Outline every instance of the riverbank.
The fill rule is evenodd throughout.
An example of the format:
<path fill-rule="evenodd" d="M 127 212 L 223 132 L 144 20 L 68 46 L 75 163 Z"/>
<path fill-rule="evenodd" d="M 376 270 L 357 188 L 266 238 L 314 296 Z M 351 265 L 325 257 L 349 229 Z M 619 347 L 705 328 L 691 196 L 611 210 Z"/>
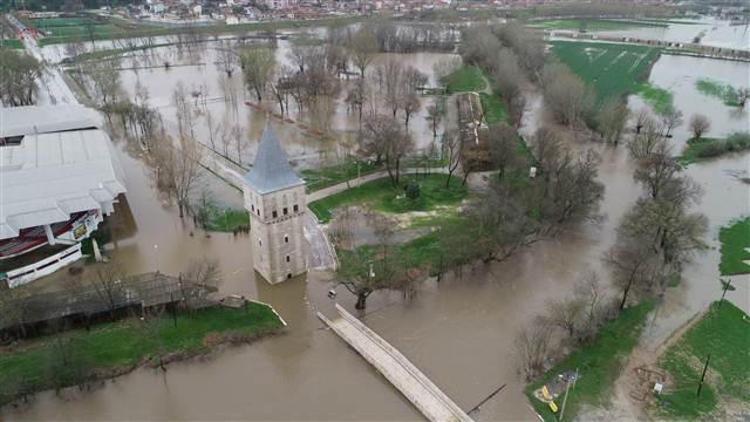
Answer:
<path fill-rule="evenodd" d="M 99 324 L 89 331 L 81 329 L 21 342 L 5 348 L 0 354 L 0 406 L 45 390 L 85 385 L 90 382 L 112 378 L 128 373 L 141 366 L 162 367 L 167 363 L 207 354 L 224 344 L 249 343 L 263 336 L 280 332 L 285 324 L 270 306 L 248 301 L 244 307 L 236 309 L 216 306 L 175 315 L 162 315 L 144 320 L 133 318 L 114 322 Z"/>

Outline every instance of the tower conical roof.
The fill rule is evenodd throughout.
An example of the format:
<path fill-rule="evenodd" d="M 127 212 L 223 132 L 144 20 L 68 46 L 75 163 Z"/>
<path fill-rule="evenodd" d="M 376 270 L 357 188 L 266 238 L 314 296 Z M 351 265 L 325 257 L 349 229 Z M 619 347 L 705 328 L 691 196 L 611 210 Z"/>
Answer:
<path fill-rule="evenodd" d="M 305 183 L 294 171 L 289 163 L 287 155 L 280 145 L 277 137 L 270 123 L 268 123 L 264 129 L 252 169 L 246 173 L 244 177 L 247 183 L 255 190 L 260 193 L 267 193 L 299 185 Z"/>

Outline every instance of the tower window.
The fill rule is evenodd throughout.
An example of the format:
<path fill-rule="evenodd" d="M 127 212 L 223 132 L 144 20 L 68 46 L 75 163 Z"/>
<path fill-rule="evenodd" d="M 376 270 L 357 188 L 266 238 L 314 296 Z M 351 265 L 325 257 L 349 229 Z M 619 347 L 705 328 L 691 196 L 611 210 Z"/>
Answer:
<path fill-rule="evenodd" d="M 290 273 L 287 274 L 287 279 L 291 279 L 292 278 L 292 274 Z"/>
<path fill-rule="evenodd" d="M 251 204 L 251 209 L 254 213 L 255 211 L 255 209 L 254 204 Z"/>
<path fill-rule="evenodd" d="M 288 254 L 286 257 L 286 262 L 290 262 L 290 257 Z"/>
<path fill-rule="evenodd" d="M 272 218 L 277 218 L 278 216 L 278 212 L 276 211 L 272 211 Z"/>
<path fill-rule="evenodd" d="M 289 208 L 285 207 L 283 209 L 283 215 L 287 215 L 288 213 L 288 209 Z"/>
<path fill-rule="evenodd" d="M 289 239 L 288 235 L 285 235 L 284 237 L 284 241 L 285 243 L 289 243 Z"/>
<path fill-rule="evenodd" d="M 262 241 L 263 240 L 259 239 L 259 246 L 262 246 Z"/>
<path fill-rule="evenodd" d="M 256 212 L 259 217 L 260 215 L 260 208 L 256 209 Z"/>
<path fill-rule="evenodd" d="M 295 213 L 299 211 L 299 206 L 295 204 L 293 207 L 293 210 Z"/>

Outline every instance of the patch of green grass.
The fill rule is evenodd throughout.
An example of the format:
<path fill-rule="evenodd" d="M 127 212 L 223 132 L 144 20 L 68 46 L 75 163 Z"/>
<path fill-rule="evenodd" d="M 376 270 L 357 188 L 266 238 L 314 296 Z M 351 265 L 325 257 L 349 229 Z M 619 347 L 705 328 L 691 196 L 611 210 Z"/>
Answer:
<path fill-rule="evenodd" d="M 305 180 L 307 192 L 312 192 L 344 182 L 362 176 L 369 174 L 383 168 L 378 166 L 371 162 L 360 160 L 348 160 L 341 164 L 323 167 L 316 169 L 306 169 L 301 171 L 302 178 Z"/>
<path fill-rule="evenodd" d="M 18 39 L 12 38 L 7 38 L 9 39 L 4 39 L 0 40 L 0 48 L 21 49 L 25 48 L 24 47 L 23 43 Z"/>
<path fill-rule="evenodd" d="M 674 109 L 672 92 L 662 88 L 647 83 L 643 83 L 638 90 L 638 94 L 646 101 L 657 114 L 663 115 L 667 115 Z"/>
<path fill-rule="evenodd" d="M 559 374 L 568 371 L 579 371 L 580 378 L 568 395 L 565 415 L 568 420 L 574 420 L 576 414 L 583 405 L 601 406 L 606 404 L 614 382 L 618 377 L 625 358 L 636 345 L 647 317 L 653 306 L 650 301 L 625 309 L 619 317 L 603 326 L 592 343 L 572 353 L 540 378 L 527 386 L 525 392 L 536 411 L 546 421 L 556 421 L 557 419 L 547 405 L 534 397 L 533 392 L 541 387 Z M 561 405 L 560 398 L 556 404 Z"/>
<path fill-rule="evenodd" d="M 249 215 L 247 210 L 226 208 L 227 209 L 215 209 L 211 211 L 206 229 L 210 231 L 232 232 L 240 228 L 249 226 Z"/>
<path fill-rule="evenodd" d="M 448 94 L 459 92 L 472 92 L 481 91 L 486 88 L 486 83 L 481 68 L 474 66 L 464 66 L 444 78 L 443 82 L 446 86 L 446 90 Z"/>
<path fill-rule="evenodd" d="M 706 314 L 664 353 L 658 364 L 672 376 L 672 383 L 664 394 L 659 395 L 655 410 L 659 415 L 683 420 L 709 418 L 710 412 L 714 410 L 721 399 L 733 399 L 746 403 L 750 400 L 750 321 L 745 313 L 728 301 L 713 303 Z M 706 358 L 710 355 L 710 359 L 706 379 L 699 398 L 696 392 Z"/>
<path fill-rule="evenodd" d="M 721 228 L 719 234 L 719 239 L 721 243 L 721 259 L 719 267 L 721 275 L 734 275 L 750 273 L 750 266 L 743 261 L 750 260 L 750 253 L 745 249 L 750 247 L 750 216 L 734 223 L 730 226 Z"/>
<path fill-rule="evenodd" d="M 495 94 L 491 95 L 483 92 L 479 94 L 484 114 L 484 117 L 487 124 L 491 125 L 502 122 L 506 122 L 508 118 L 508 114 L 501 96 Z"/>
<path fill-rule="evenodd" d="M 441 174 L 420 175 L 416 180 L 420 186 L 420 196 L 416 199 L 406 198 L 404 189 L 408 180 L 415 180 L 415 176 L 402 175 L 399 186 L 394 186 L 388 177 L 369 182 L 353 188 L 313 202 L 309 204 L 309 208 L 322 223 L 330 221 L 333 211 L 337 208 L 348 205 L 367 205 L 378 211 L 390 213 L 403 213 L 413 211 L 430 211 L 441 205 L 457 205 L 467 194 L 467 190 L 455 176 L 451 182 L 449 188 L 445 187 L 447 175 Z"/>
<path fill-rule="evenodd" d="M 92 378 L 105 378 L 127 372 L 140 365 L 148 359 L 175 353 L 183 353 L 187 356 L 208 352 L 210 346 L 203 342 L 208 334 L 213 334 L 246 336 L 250 338 L 270 333 L 281 328 L 283 323 L 270 308 L 262 304 L 249 303 L 245 309 L 234 309 L 215 307 L 177 315 L 176 324 L 170 316 L 163 316 L 147 322 L 131 319 L 97 325 L 88 332 L 82 329 L 44 337 L 24 343 L 19 347 L 0 353 L 0 404 L 5 404 L 19 395 L 78 384 Z"/>
<path fill-rule="evenodd" d="M 642 90 L 641 82 L 646 80 L 653 64 L 659 56 L 660 49 L 645 46 L 607 43 L 597 43 L 578 41 L 550 41 L 551 50 L 560 61 L 565 64 L 595 90 L 598 104 L 609 98 L 623 98 L 627 95 Z"/>
<path fill-rule="evenodd" d="M 725 154 L 744 151 L 750 149 L 750 135 L 747 133 L 736 133 L 724 138 L 712 138 L 706 137 L 689 139 L 684 150 L 679 158 L 680 163 L 684 165 L 715 158 Z"/>
<path fill-rule="evenodd" d="M 721 99 L 725 105 L 735 107 L 740 106 L 740 95 L 737 89 L 736 89 L 730 85 L 706 78 L 698 79 L 695 84 L 698 90 L 705 95 L 715 97 Z"/>

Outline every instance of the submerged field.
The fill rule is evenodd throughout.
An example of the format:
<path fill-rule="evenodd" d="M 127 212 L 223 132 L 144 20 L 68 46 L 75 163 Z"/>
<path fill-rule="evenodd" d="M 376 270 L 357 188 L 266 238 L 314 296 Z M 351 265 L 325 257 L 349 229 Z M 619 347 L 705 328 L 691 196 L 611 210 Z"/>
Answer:
<path fill-rule="evenodd" d="M 651 67 L 659 57 L 659 49 L 645 46 L 605 43 L 584 42 L 550 41 L 552 51 L 559 60 L 565 64 L 595 90 L 598 104 L 609 98 L 621 98 L 627 95 L 641 91 L 647 78 Z"/>

